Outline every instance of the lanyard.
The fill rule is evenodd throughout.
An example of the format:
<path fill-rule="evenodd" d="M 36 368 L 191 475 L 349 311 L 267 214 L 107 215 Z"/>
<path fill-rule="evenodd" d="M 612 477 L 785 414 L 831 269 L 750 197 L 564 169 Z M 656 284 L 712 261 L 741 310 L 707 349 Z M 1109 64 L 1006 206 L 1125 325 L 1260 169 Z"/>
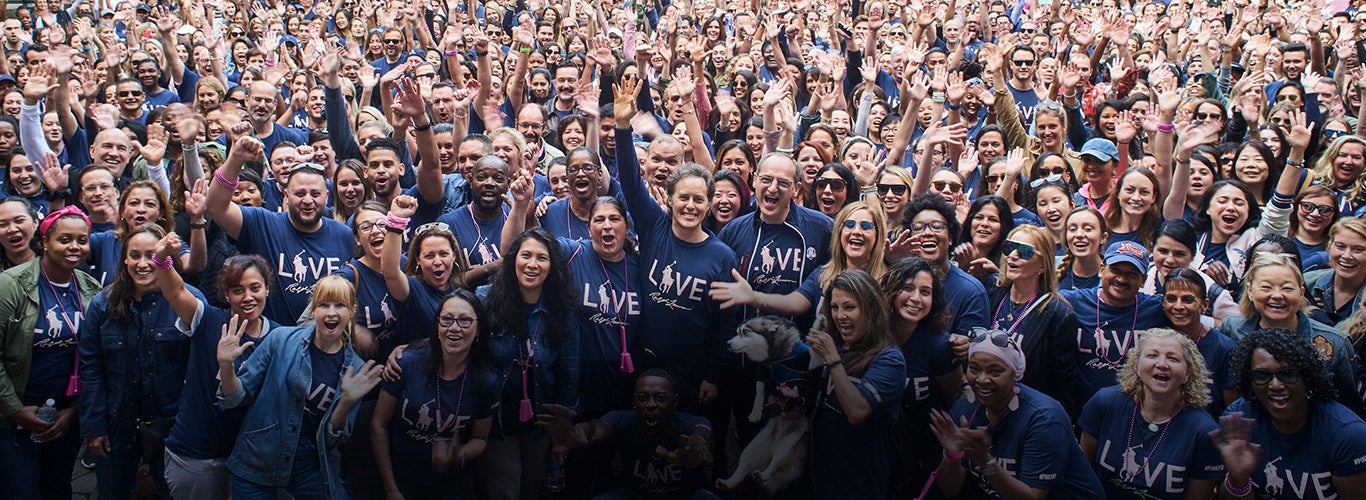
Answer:
<path fill-rule="evenodd" d="M 460 391 L 457 397 L 457 402 L 454 415 L 456 419 L 453 431 L 453 439 L 459 440 L 459 427 L 460 409 L 463 402 L 463 398 L 466 383 L 469 377 L 468 365 L 465 373 L 461 375 Z M 433 435 L 434 440 L 438 438 L 441 430 L 442 421 L 442 399 L 441 388 L 442 382 L 439 377 L 436 383 L 436 422 L 435 431 Z"/>
<path fill-rule="evenodd" d="M 614 284 L 602 258 L 598 256 L 599 263 L 611 295 L 609 299 L 609 305 L 613 305 L 614 315 L 620 322 L 619 329 L 621 348 L 619 371 L 629 374 L 635 371 L 631 355 L 627 346 L 626 327 L 629 316 L 629 279 L 624 280 L 624 296 L 626 312 L 622 313 L 622 306 L 614 303 L 617 296 Z M 624 279 L 628 268 L 627 261 L 623 259 L 623 265 Z"/>
<path fill-rule="evenodd" d="M 76 280 L 74 273 L 72 279 L 72 286 L 75 292 L 75 298 L 78 308 L 74 315 L 68 313 L 65 309 L 60 296 L 45 271 L 41 267 L 41 262 L 39 265 L 41 274 L 44 282 L 54 297 L 54 301 L 59 309 L 62 322 L 71 330 L 73 338 L 77 336 L 77 327 L 76 320 L 83 318 L 83 307 L 80 293 L 79 284 Z"/>
<path fill-rule="evenodd" d="M 525 341 L 525 345 L 526 349 L 525 354 L 519 353 L 519 358 L 522 358 L 518 362 L 521 366 L 521 375 L 522 381 L 523 397 L 520 402 L 519 415 L 519 421 L 524 422 L 530 421 L 533 416 L 532 405 L 529 397 L 528 370 L 533 361 L 534 356 L 533 351 L 533 346 L 535 338 L 540 331 L 545 318 L 543 317 L 537 321 L 536 327 L 531 333 Z"/>

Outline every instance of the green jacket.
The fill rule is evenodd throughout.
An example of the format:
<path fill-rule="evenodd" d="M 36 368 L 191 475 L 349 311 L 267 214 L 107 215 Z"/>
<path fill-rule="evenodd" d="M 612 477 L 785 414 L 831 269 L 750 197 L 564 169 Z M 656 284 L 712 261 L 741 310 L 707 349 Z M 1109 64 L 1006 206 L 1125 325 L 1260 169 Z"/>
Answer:
<path fill-rule="evenodd" d="M 0 273 L 0 318 L 7 318 L 0 330 L 0 429 L 12 428 L 13 424 L 9 417 L 21 409 L 23 392 L 28 382 L 35 326 L 40 314 L 38 284 L 41 277 L 38 266 L 39 258 Z M 81 270 L 75 273 L 83 303 L 87 304 L 101 289 L 100 282 Z"/>

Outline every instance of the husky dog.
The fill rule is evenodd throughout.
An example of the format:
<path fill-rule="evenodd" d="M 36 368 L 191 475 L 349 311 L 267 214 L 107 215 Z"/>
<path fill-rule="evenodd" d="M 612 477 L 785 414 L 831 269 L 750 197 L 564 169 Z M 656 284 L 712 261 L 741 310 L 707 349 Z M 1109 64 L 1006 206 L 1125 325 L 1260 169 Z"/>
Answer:
<path fill-rule="evenodd" d="M 747 478 L 753 479 L 769 498 L 775 496 L 800 477 L 806 466 L 808 447 L 807 439 L 811 426 L 807 411 L 815 400 L 817 368 L 821 366 L 819 358 L 811 355 L 809 349 L 801 340 L 801 334 L 791 322 L 774 316 L 760 316 L 741 324 L 736 334 L 727 344 L 731 352 L 743 355 L 753 362 L 761 364 L 759 379 L 756 383 L 756 398 L 748 420 L 756 424 L 767 414 L 772 417 L 743 451 L 735 471 L 728 479 L 718 479 L 717 487 L 724 491 L 733 490 Z"/>

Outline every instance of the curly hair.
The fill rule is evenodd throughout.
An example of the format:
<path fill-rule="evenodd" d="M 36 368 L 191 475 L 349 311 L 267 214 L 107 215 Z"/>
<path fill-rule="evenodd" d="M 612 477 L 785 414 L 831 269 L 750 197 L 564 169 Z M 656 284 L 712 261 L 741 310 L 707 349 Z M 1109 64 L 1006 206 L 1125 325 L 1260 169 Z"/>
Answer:
<path fill-rule="evenodd" d="M 1243 337 L 1235 347 L 1230 368 L 1237 377 L 1236 388 L 1254 407 L 1261 408 L 1261 401 L 1253 395 L 1250 373 L 1252 369 L 1252 360 L 1255 350 L 1261 349 L 1274 358 L 1283 367 L 1288 367 L 1298 372 L 1306 387 L 1310 400 L 1333 401 L 1337 396 L 1336 389 L 1332 384 L 1322 362 L 1312 348 L 1297 332 L 1280 328 L 1257 330 Z"/>
<path fill-rule="evenodd" d="M 1138 367 L 1147 343 L 1153 340 L 1166 338 L 1173 339 L 1180 344 L 1187 370 L 1187 379 L 1181 387 L 1183 403 L 1191 408 L 1203 408 L 1210 404 L 1211 398 L 1205 381 L 1210 375 L 1203 356 L 1193 341 L 1185 335 L 1167 328 L 1155 328 L 1147 331 L 1138 336 L 1133 347 L 1127 353 L 1126 360 L 1119 373 L 1119 387 L 1122 392 L 1132 398 L 1141 406 L 1145 397 Z"/>
<path fill-rule="evenodd" d="M 931 306 L 927 314 L 918 327 L 926 327 L 934 331 L 943 331 L 948 328 L 950 317 L 948 313 L 942 274 L 934 265 L 919 257 L 908 257 L 890 265 L 887 272 L 881 279 L 881 289 L 889 303 L 889 316 L 891 323 L 895 324 L 902 321 L 895 312 L 896 306 L 891 303 L 899 292 L 912 289 L 911 281 L 921 273 L 930 273 L 932 280 Z"/>
<path fill-rule="evenodd" d="M 541 302 L 548 311 L 548 317 L 543 320 L 544 338 L 549 345 L 558 346 L 568 339 L 569 333 L 567 327 L 573 320 L 578 300 L 576 290 L 572 282 L 568 266 L 558 241 L 545 229 L 537 227 L 524 232 L 506 246 L 504 257 L 506 262 L 494 276 L 485 303 L 492 319 L 493 331 L 498 331 L 518 339 L 528 338 L 528 312 L 516 271 L 516 259 L 522 248 L 527 242 L 533 240 L 543 245 L 547 250 L 550 263 L 545 281 L 542 287 Z"/>
<path fill-rule="evenodd" d="M 932 210 L 940 213 L 947 225 L 947 234 L 954 235 L 961 233 L 962 226 L 957 217 L 957 212 L 955 207 L 937 193 L 931 192 L 918 195 L 907 203 L 903 210 L 902 228 L 909 228 L 913 222 L 916 215 L 925 210 Z M 1010 217 L 1009 210 L 1001 215 L 1003 220 Z"/>

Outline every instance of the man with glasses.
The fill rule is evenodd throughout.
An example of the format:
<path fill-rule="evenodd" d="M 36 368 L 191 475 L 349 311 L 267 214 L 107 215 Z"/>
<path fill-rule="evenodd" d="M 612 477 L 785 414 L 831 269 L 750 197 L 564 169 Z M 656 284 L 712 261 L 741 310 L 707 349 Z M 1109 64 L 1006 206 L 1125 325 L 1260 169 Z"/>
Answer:
<path fill-rule="evenodd" d="M 261 208 L 239 206 L 231 200 L 244 164 L 261 158 L 264 148 L 262 142 L 252 137 L 242 137 L 234 143 L 224 164 L 214 173 L 205 200 L 207 213 L 229 238 L 234 239 L 240 252 L 264 256 L 276 269 L 276 274 L 266 278 L 272 282 L 265 306 L 265 316 L 283 325 L 294 325 L 304 312 L 313 288 L 318 279 L 335 271 L 354 254 L 351 231 L 343 224 L 325 216 L 329 195 L 323 168 L 315 163 L 297 163 L 286 173 L 284 198 L 287 213 L 280 213 Z"/>
<path fill-rule="evenodd" d="M 565 152 L 546 142 L 545 138 L 548 118 L 545 108 L 533 102 L 525 102 L 521 107 L 516 117 L 516 129 L 521 132 L 527 141 L 529 147 L 535 146 L 539 153 L 536 162 L 542 172 L 548 169 L 551 160 L 565 156 Z"/>
<path fill-rule="evenodd" d="M 1023 126 L 1028 129 L 1033 126 L 1035 108 L 1040 100 L 1035 89 L 1035 72 L 1038 62 L 1038 55 L 1034 49 L 1026 45 L 1018 45 L 1012 49 L 1006 62 L 1010 69 L 1011 78 L 1006 82 L 1007 87 L 1011 92 Z"/>
<path fill-rule="evenodd" d="M 141 124 L 145 124 L 149 110 L 145 108 L 145 94 L 143 86 L 139 80 L 132 78 L 122 78 L 116 82 L 114 95 L 119 109 L 119 118 L 123 120 L 134 121 Z"/>
<path fill-rule="evenodd" d="M 260 140 L 264 145 L 266 151 L 272 151 L 278 143 L 287 141 L 297 144 L 308 144 L 308 130 L 278 125 L 275 122 L 276 101 L 278 97 L 278 88 L 265 81 L 254 81 L 250 86 L 246 104 L 247 119 L 252 127 L 252 135 Z M 226 138 L 219 141 L 226 146 Z"/>
<path fill-rule="evenodd" d="M 384 75 L 400 64 L 401 64 L 408 49 L 406 36 L 403 31 L 395 27 L 389 27 L 381 35 L 383 57 L 370 62 L 378 75 Z"/>

